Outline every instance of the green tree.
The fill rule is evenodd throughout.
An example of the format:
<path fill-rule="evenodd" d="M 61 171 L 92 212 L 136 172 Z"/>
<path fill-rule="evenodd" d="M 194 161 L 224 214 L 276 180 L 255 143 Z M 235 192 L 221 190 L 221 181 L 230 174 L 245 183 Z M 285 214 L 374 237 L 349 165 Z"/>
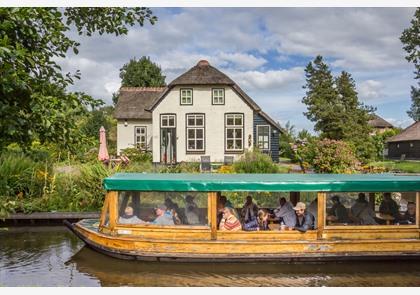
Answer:
<path fill-rule="evenodd" d="M 411 86 L 411 100 L 412 100 L 410 108 L 410 110 L 406 112 L 409 116 L 411 118 L 415 121 L 419 121 L 420 119 L 420 88 L 417 88 L 413 86 Z"/>
<path fill-rule="evenodd" d="M 328 66 L 323 60 L 321 56 L 317 56 L 314 61 L 309 63 L 305 70 L 306 72 L 306 84 L 304 87 L 307 91 L 303 101 L 307 106 L 308 112 L 304 113 L 310 121 L 315 122 L 315 130 L 320 132 L 320 137 L 329 139 L 345 141 L 354 146 L 357 157 L 364 162 L 372 158 L 376 154 L 374 144 L 370 137 L 371 128 L 368 124 L 371 114 L 375 110 L 371 106 L 366 106 L 359 101 L 357 92 L 355 82 L 349 73 L 344 71 L 336 78 L 334 78 Z"/>
<path fill-rule="evenodd" d="M 374 143 L 370 135 L 372 128 L 368 123 L 375 108 L 368 106 L 366 106 L 359 101 L 357 92 L 355 82 L 348 72 L 343 71 L 336 79 L 336 86 L 339 96 L 340 102 L 344 108 L 344 111 L 341 118 L 337 118 L 337 120 L 341 120 L 342 132 L 343 135 L 341 139 L 354 144 L 356 156 L 364 162 L 375 157 L 376 152 Z"/>
<path fill-rule="evenodd" d="M 69 50 L 78 53 L 79 43 L 69 38 L 66 32 L 70 31 L 70 26 L 74 26 L 79 35 L 84 34 L 90 36 L 96 32 L 100 34 L 108 33 L 117 35 L 127 34 L 129 26 L 138 25 L 142 26 L 147 19 L 153 25 L 157 19 L 148 8 L 0 8 L 0 150 L 11 143 L 17 143 L 24 148 L 29 147 L 34 139 L 38 139 L 42 142 L 49 141 L 58 143 L 64 147 L 69 147 L 80 138 L 73 133 L 78 130 L 74 118 L 87 112 L 88 107 L 98 107 L 102 102 L 82 93 L 66 93 L 66 87 L 73 83 L 74 78 L 80 78 L 80 72 L 63 74 L 57 60 L 61 58 L 65 58 Z"/>
<path fill-rule="evenodd" d="M 409 54 L 405 58 L 410 62 L 414 63 L 415 69 L 415 79 L 420 79 L 420 8 L 417 9 L 411 22 L 411 26 L 404 30 L 400 38 L 401 42 L 404 44 L 403 49 Z"/>
<path fill-rule="evenodd" d="M 343 107 L 339 100 L 339 96 L 334 83 L 334 79 L 328 66 L 323 60 L 322 56 L 317 56 L 314 61 L 308 64 L 305 70 L 306 84 L 303 88 L 306 88 L 306 95 L 303 99 L 302 102 L 307 105 L 308 111 L 304 113 L 309 120 L 315 123 L 314 129 L 321 132 L 321 136 L 324 137 L 334 139 L 339 139 L 343 138 L 343 130 L 340 118 L 344 111 Z"/>
<path fill-rule="evenodd" d="M 279 146 L 281 156 L 286 158 L 293 159 L 294 155 L 294 153 L 292 147 L 295 142 L 295 126 L 290 123 L 290 121 L 288 121 L 285 125 L 284 130 L 285 131 L 280 134 L 280 148 Z"/>
<path fill-rule="evenodd" d="M 122 81 L 122 86 L 137 87 L 160 87 L 166 85 L 165 80 L 166 77 L 162 75 L 160 66 L 152 62 L 149 57 L 144 56 L 137 60 L 136 58 L 132 59 L 127 63 L 120 69 L 120 77 Z"/>
<path fill-rule="evenodd" d="M 403 48 L 407 53 L 406 59 L 414 64 L 415 68 L 414 74 L 416 80 L 420 80 L 420 8 L 417 9 L 413 18 L 411 21 L 411 26 L 404 30 L 400 38 L 401 42 L 404 44 Z M 411 86 L 411 97 L 412 103 L 410 109 L 407 113 L 412 119 L 416 121 L 420 120 L 420 87 Z M 420 82 L 418 82 L 417 86 L 420 86 Z"/>

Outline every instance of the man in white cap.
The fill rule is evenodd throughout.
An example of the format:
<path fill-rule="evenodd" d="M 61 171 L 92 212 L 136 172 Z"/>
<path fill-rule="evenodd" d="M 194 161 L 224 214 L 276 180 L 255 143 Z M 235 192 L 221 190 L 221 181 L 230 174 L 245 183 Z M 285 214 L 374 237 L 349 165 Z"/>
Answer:
<path fill-rule="evenodd" d="M 314 229 L 314 216 L 306 210 L 306 204 L 302 202 L 298 202 L 294 208 L 296 215 L 296 224 L 294 228 L 292 229 L 295 229 L 301 232 L 305 232 L 308 230 Z"/>

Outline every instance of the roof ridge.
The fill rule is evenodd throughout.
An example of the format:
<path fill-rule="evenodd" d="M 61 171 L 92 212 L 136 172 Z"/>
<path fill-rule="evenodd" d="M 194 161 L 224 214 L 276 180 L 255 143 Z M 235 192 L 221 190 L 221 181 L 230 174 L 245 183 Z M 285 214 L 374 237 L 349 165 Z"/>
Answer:
<path fill-rule="evenodd" d="M 160 92 L 166 89 L 166 86 L 158 87 L 136 87 L 122 86 L 121 88 L 120 86 L 120 91 L 131 91 L 135 92 L 136 91 L 145 91 L 156 92 Z"/>

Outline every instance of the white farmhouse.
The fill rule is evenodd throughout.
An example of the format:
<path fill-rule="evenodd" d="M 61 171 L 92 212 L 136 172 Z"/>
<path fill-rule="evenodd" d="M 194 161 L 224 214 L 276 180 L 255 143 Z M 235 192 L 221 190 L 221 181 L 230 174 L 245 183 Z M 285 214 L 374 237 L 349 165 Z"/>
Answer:
<path fill-rule="evenodd" d="M 210 162 L 225 162 L 227 158 L 236 160 L 247 150 L 257 147 L 263 152 L 269 154 L 276 163 L 279 159 L 279 134 L 282 130 L 278 123 L 272 119 L 233 81 L 226 75 L 210 65 L 207 61 L 202 60 L 195 66 L 174 80 L 166 87 L 122 87 L 116 108 L 115 116 L 118 121 L 117 136 L 117 148 L 119 154 L 124 148 L 135 147 L 153 152 L 153 163 L 173 164 L 174 163 L 200 161 L 202 156 L 210 157 Z"/>

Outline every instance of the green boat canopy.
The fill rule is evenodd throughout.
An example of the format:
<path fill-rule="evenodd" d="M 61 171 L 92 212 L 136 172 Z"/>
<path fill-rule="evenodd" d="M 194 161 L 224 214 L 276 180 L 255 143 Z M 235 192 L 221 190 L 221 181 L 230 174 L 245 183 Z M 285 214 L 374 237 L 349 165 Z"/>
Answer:
<path fill-rule="evenodd" d="M 110 177 L 105 178 L 103 184 L 105 189 L 109 191 L 199 191 L 205 192 L 218 191 L 276 191 L 278 192 L 305 191 L 346 192 L 399 192 L 420 191 L 420 176 L 412 175 L 378 174 L 170 174 L 166 173 L 162 174 L 148 173 L 118 173 Z"/>

